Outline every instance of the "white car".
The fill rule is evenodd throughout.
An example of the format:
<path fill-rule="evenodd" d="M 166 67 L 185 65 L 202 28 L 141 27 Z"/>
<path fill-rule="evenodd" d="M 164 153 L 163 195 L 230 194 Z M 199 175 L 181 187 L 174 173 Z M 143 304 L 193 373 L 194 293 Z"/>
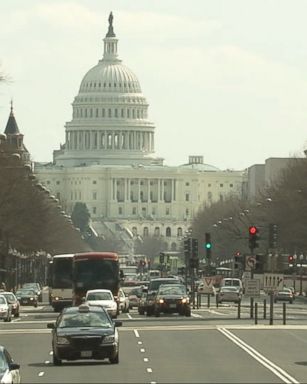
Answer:
<path fill-rule="evenodd" d="M 129 311 L 129 298 L 125 293 L 121 287 L 119 290 L 119 310 L 123 313 L 128 313 Z"/>
<path fill-rule="evenodd" d="M 10 304 L 8 302 L 5 296 L 0 294 L 0 319 L 2 319 L 7 322 L 9 322 L 11 321 L 12 313 L 12 308 Z"/>
<path fill-rule="evenodd" d="M 21 381 L 20 373 L 19 371 L 20 365 L 15 363 L 14 362 L 6 348 L 0 345 L 0 383 L 3 384 L 19 384 Z"/>
<path fill-rule="evenodd" d="M 97 305 L 102 307 L 105 308 L 111 317 L 112 318 L 116 318 L 117 316 L 118 311 L 117 304 L 111 291 L 106 289 L 94 289 L 96 290 L 91 290 L 87 291 L 85 299 L 85 302 L 89 305 Z"/>

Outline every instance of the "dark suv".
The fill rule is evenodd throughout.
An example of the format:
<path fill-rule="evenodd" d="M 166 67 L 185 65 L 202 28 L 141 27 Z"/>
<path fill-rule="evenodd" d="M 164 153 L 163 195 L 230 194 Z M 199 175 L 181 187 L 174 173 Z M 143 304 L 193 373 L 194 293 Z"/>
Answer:
<path fill-rule="evenodd" d="M 154 312 L 156 317 L 160 316 L 160 313 L 179 313 L 180 315 L 191 316 L 190 300 L 186 290 L 186 287 L 182 284 L 161 284 L 155 297 Z"/>
<path fill-rule="evenodd" d="M 165 284 L 180 284 L 180 283 L 179 279 L 175 278 L 156 278 L 150 280 L 148 287 L 143 289 L 143 291 L 147 292 L 146 298 L 144 304 L 144 308 L 143 308 L 146 313 L 147 316 L 151 316 L 154 312 L 155 306 L 155 298 L 160 286 L 160 285 Z"/>

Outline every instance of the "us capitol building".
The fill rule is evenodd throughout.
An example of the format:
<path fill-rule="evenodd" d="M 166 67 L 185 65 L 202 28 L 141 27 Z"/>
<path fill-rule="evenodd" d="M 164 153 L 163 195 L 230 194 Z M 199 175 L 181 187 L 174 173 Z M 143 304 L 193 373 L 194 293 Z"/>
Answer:
<path fill-rule="evenodd" d="M 194 216 L 202 206 L 222 199 L 231 194 L 243 196 L 246 176 L 244 171 L 223 171 L 211 165 L 205 164 L 202 156 L 190 156 L 186 164 L 175 166 L 164 165 L 162 158 L 155 156 L 155 145 L 154 141 L 155 125 L 150 121 L 148 111 L 148 102 L 143 94 L 137 77 L 118 57 L 118 41 L 113 29 L 113 17 L 112 12 L 109 17 L 108 31 L 104 39 L 104 49 L 103 58 L 84 75 L 79 90 L 72 104 L 72 120 L 65 124 L 65 142 L 59 149 L 54 151 L 52 163 L 35 163 L 35 173 L 40 181 L 61 203 L 67 213 L 71 214 L 76 202 L 85 202 L 91 216 L 92 226 L 99 235 L 112 236 L 122 240 L 129 247 L 136 238 L 141 239 L 147 236 L 162 236 L 166 250 L 175 251 L 179 249 L 182 238 L 191 225 Z"/>

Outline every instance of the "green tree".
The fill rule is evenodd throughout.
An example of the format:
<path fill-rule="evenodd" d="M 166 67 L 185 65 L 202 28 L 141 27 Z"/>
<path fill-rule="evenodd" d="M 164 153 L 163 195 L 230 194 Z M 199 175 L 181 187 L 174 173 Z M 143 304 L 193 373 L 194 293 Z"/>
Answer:
<path fill-rule="evenodd" d="M 90 218 L 90 214 L 88 209 L 85 203 L 79 202 L 77 202 L 74 206 L 71 216 L 72 221 L 75 226 L 76 227 L 80 229 L 81 233 L 84 233 L 88 230 Z"/>

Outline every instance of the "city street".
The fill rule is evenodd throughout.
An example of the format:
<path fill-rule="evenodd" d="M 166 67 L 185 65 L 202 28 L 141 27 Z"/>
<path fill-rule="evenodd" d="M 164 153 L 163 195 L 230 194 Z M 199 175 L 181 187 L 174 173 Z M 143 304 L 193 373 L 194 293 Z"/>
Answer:
<path fill-rule="evenodd" d="M 291 383 L 306 382 L 307 366 L 306 347 L 307 341 L 306 336 L 307 324 L 303 317 L 307 318 L 307 309 L 306 304 L 298 302 L 287 306 L 289 320 L 286 326 L 282 324 L 280 313 L 283 304 L 275 305 L 274 325 L 269 325 L 268 320 L 259 320 L 258 326 L 254 324 L 254 319 L 249 318 L 249 308 L 242 305 L 242 319 L 236 319 L 237 307 L 231 304 L 193 310 L 191 318 L 174 315 L 163 315 L 159 318 L 140 316 L 135 309 L 126 314 L 122 314 L 118 317 L 123 321 L 123 326 L 119 328 L 120 338 L 120 365 L 110 365 L 107 360 L 101 362 L 84 361 L 66 362 L 60 367 L 53 366 L 50 330 L 45 326 L 49 322 L 55 320 L 56 316 L 48 305 L 42 305 L 37 308 L 23 307 L 21 316 L 10 323 L 0 323 L 1 343 L 7 347 L 16 362 L 21 364 L 22 383 L 93 383 L 97 382 L 120 383 L 124 382 L 137 383 L 170 383 L 174 382 L 191 383 L 279 383 L 284 382 Z"/>

